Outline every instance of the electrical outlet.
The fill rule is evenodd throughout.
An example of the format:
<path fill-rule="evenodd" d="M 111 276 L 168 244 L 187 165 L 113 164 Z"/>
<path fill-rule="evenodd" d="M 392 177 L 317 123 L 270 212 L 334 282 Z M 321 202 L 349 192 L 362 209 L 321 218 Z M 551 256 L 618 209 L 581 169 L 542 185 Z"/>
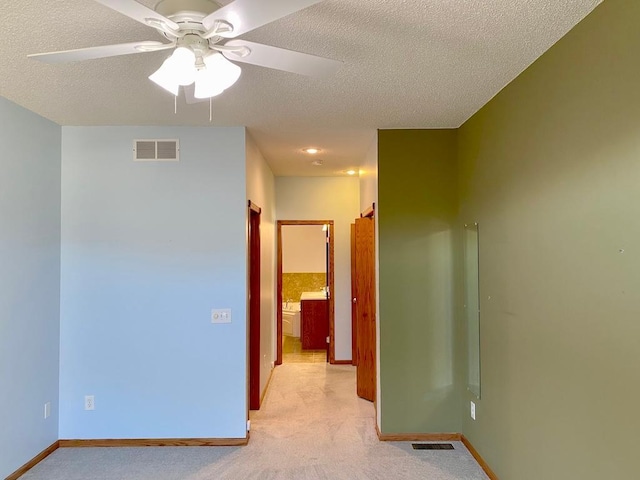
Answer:
<path fill-rule="evenodd" d="M 51 413 L 51 404 L 50 402 L 46 402 L 44 405 L 44 419 L 50 418 L 49 417 Z"/>
<path fill-rule="evenodd" d="M 84 409 L 87 410 L 94 410 L 95 408 L 95 402 L 94 395 L 86 395 L 84 401 Z"/>
<path fill-rule="evenodd" d="M 474 402 L 472 400 L 470 403 L 470 415 L 473 420 L 477 419 L 476 418 L 476 406 Z"/>
<path fill-rule="evenodd" d="M 211 323 L 231 323 L 232 319 L 231 313 L 231 309 L 211 309 Z"/>

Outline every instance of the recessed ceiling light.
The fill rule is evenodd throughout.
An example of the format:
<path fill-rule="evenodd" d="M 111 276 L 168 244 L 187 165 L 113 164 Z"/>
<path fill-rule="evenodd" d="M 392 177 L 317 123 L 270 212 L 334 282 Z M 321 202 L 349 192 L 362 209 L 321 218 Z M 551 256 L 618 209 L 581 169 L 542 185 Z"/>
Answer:
<path fill-rule="evenodd" d="M 308 154 L 314 155 L 320 152 L 320 149 L 314 147 L 310 147 L 308 148 L 304 148 L 303 151 L 304 152 Z"/>
<path fill-rule="evenodd" d="M 354 175 L 358 172 L 354 170 L 347 170 L 345 173 L 352 176 L 353 175 Z"/>

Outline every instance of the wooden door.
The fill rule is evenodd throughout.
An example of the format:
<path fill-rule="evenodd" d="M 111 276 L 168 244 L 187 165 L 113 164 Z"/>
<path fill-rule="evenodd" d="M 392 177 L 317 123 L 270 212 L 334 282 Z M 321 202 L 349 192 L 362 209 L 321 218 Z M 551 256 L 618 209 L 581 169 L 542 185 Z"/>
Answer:
<path fill-rule="evenodd" d="M 352 299 L 351 308 L 351 321 L 352 343 L 352 365 L 357 366 L 357 320 L 356 297 L 356 280 L 357 276 L 356 271 L 355 256 L 356 252 L 355 241 L 355 224 L 350 224 L 351 250 L 351 301 Z"/>
<path fill-rule="evenodd" d="M 356 298 L 357 324 L 357 395 L 370 401 L 375 401 L 376 391 L 376 319 L 375 280 L 374 221 L 373 217 L 356 218 L 355 227 Z"/>

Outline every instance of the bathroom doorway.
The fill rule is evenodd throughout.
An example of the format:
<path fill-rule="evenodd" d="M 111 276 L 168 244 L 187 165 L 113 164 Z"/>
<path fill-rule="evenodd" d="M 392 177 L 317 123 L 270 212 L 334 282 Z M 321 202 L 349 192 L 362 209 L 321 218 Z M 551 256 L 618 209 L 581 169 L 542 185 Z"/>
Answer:
<path fill-rule="evenodd" d="M 334 333 L 334 247 L 333 236 L 334 224 L 333 220 L 279 220 L 277 224 L 277 331 L 276 365 L 286 362 L 306 363 L 319 361 L 335 363 Z"/>

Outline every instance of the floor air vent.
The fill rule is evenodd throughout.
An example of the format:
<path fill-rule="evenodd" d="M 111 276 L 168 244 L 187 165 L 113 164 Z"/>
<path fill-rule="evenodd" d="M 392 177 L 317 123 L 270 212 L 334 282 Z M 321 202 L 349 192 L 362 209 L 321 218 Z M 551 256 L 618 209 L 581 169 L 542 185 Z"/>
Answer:
<path fill-rule="evenodd" d="M 449 443 L 421 443 L 419 444 L 413 443 L 412 446 L 414 450 L 454 450 L 454 446 Z"/>
<path fill-rule="evenodd" d="M 164 139 L 160 140 L 134 140 L 134 161 L 179 161 L 179 141 L 172 139 Z"/>

